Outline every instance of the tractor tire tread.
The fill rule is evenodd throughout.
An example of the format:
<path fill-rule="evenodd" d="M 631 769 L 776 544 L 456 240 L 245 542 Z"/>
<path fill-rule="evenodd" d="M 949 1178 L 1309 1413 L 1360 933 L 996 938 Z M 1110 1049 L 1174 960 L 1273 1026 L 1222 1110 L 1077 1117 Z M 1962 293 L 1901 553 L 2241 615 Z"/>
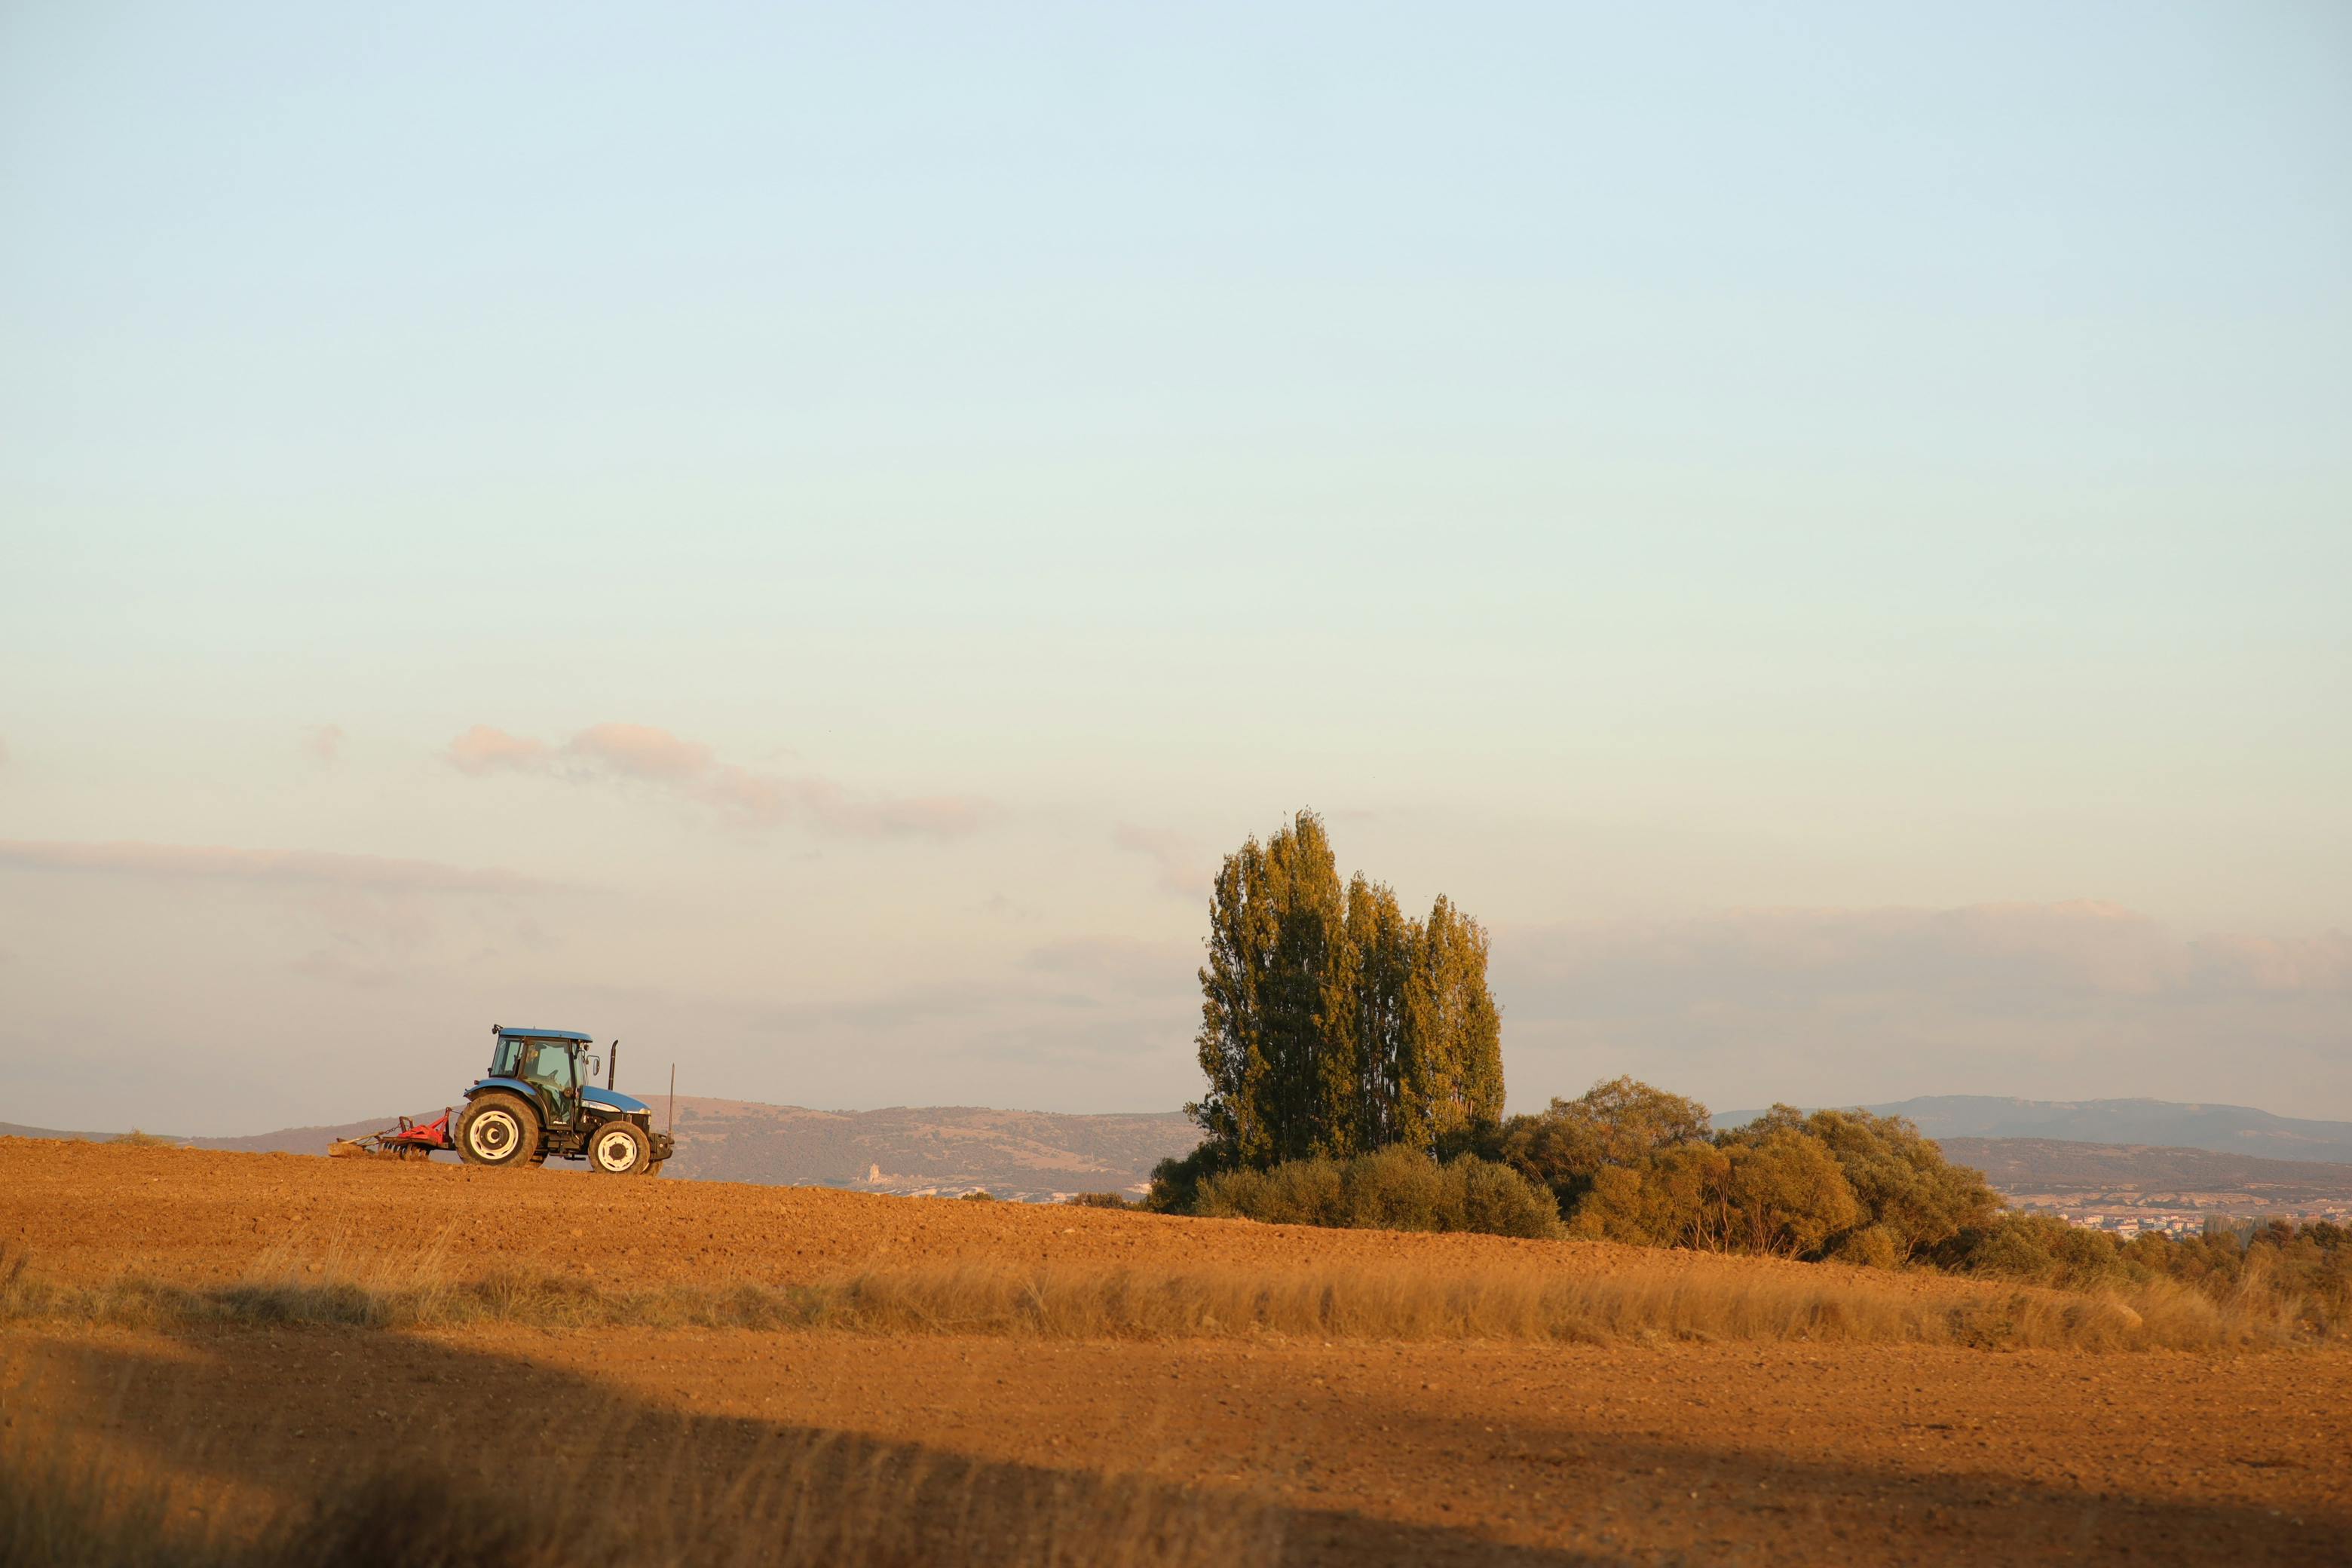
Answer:
<path fill-rule="evenodd" d="M 651 1141 L 645 1130 L 632 1121 L 618 1119 L 607 1121 L 591 1132 L 585 1143 L 590 1169 L 601 1174 L 642 1174 L 653 1161 Z M 617 1136 L 629 1140 L 631 1157 L 627 1164 L 617 1166 L 607 1162 L 607 1143 Z"/>
<path fill-rule="evenodd" d="M 541 1163 L 545 1156 L 545 1141 L 538 1110 L 520 1097 L 503 1090 L 491 1090 L 476 1097 L 459 1119 L 456 1142 L 460 1158 L 467 1163 L 494 1168 Z M 478 1125 L 501 1114 L 516 1124 L 516 1143 L 511 1151 L 494 1155 L 482 1150 L 477 1137 Z"/>

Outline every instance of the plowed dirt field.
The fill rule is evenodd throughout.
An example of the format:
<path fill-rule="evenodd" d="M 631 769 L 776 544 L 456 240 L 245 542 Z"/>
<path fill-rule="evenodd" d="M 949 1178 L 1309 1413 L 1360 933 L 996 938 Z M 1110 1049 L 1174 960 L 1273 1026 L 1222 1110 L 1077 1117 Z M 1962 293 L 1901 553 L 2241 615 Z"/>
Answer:
<path fill-rule="evenodd" d="M 129 1267 L 186 1281 L 229 1281 L 290 1248 L 319 1256 L 429 1255 L 460 1273 L 493 1267 L 656 1281 L 804 1283 L 877 1265 L 957 1260 L 1172 1266 L 1474 1267 L 1495 1264 L 1602 1272 L 1633 1258 L 1708 1271 L 1717 1260 L 1697 1255 L 1495 1238 L 1259 1226 L 1053 1205 L 878 1196 L 817 1188 L 595 1177 L 578 1171 L 495 1171 L 451 1164 L 247 1154 L 0 1139 L 0 1238 L 34 1250 L 46 1272 L 83 1280 L 110 1277 Z M 1755 1266 L 1804 1273 L 1807 1266 L 1764 1262 Z"/>
<path fill-rule="evenodd" d="M 682 1465 L 719 1469 L 767 1444 L 816 1433 L 861 1451 L 919 1454 L 997 1483 L 1043 1476 L 1077 1487 L 1137 1474 L 1275 1511 L 1286 1563 L 2352 1563 L 2352 1354 L 2325 1350 L 2223 1356 L 1769 1343 L 1307 1342 L 1235 1338 L 1134 1342 L 806 1331 L 187 1328 L 139 1331 L 28 1322 L 0 1326 L 0 1424 L 179 1479 L 190 1508 L 228 1510 L 385 1454 L 470 1451 L 489 1439 L 530 1474 L 573 1475 L 596 1455 L 598 1488 L 625 1494 Z M 1305 1230 L 1084 1211 L 779 1189 L 0 1140 L 0 1240 L 51 1277 L 93 1282 L 131 1272 L 192 1282 L 236 1280 L 262 1263 L 426 1249 L 456 1275 L 509 1267 L 608 1279 L 815 1281 L 876 1263 L 947 1259 L 1288 1268 L 1317 1262 L 1442 1270 L 1475 1265 L 1606 1272 L 1660 1258 L 1591 1245 Z M 1676 1268 L 1803 1269 L 1692 1257 Z M 617 1458 L 595 1439 L 619 1424 L 633 1435 Z"/>

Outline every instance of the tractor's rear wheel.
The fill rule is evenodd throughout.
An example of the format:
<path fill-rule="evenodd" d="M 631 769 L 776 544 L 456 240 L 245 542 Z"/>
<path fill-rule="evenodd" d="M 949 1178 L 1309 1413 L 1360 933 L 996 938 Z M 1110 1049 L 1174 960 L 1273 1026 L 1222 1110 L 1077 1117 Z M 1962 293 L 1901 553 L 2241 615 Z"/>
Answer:
<path fill-rule="evenodd" d="M 541 1122 L 536 1110 L 518 1096 L 499 1091 L 488 1091 L 476 1097 L 459 1119 L 456 1142 L 460 1157 L 467 1163 L 497 1167 L 530 1163 L 542 1147 Z"/>
<path fill-rule="evenodd" d="M 643 1173 L 651 1163 L 651 1141 L 645 1131 L 632 1121 L 618 1120 L 604 1123 L 591 1135 L 588 1143 L 589 1163 L 593 1171 L 608 1174 Z"/>

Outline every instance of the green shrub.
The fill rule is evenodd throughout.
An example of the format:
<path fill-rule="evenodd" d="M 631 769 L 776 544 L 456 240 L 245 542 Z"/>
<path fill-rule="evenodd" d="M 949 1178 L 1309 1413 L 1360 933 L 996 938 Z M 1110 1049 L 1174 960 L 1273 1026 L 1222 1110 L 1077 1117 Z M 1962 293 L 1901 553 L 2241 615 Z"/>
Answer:
<path fill-rule="evenodd" d="M 1804 1119 L 1799 1130 L 1824 1143 L 1872 1226 L 1885 1231 L 1905 1259 L 1917 1256 L 1967 1228 L 1987 1224 L 2001 1205 L 1979 1172 L 1947 1162 L 1937 1145 L 1923 1136 L 1908 1120 L 1856 1110 L 1820 1110 Z"/>
<path fill-rule="evenodd" d="M 1540 1115 L 1514 1118 L 1502 1128 L 1497 1146 L 1516 1170 L 1552 1189 L 1573 1234 L 1634 1244 L 1765 1252 L 1811 1258 L 1845 1251 L 1877 1262 L 1891 1244 L 1897 1262 L 1923 1257 L 1968 1230 L 1990 1225 L 2000 1204 L 1979 1173 L 1952 1163 L 1908 1121 L 1857 1110 L 1803 1111 L 1780 1104 L 1749 1126 L 1711 1134 L 1707 1109 L 1699 1102 L 1622 1077 L 1598 1085 L 1575 1100 L 1557 1100 Z M 1846 1245 L 1865 1229 L 1878 1234 Z"/>
<path fill-rule="evenodd" d="M 2150 1234 L 2125 1243 L 2110 1233 L 2076 1226 L 2053 1215 L 2004 1211 L 1984 1225 L 1971 1226 L 1931 1250 L 1931 1261 L 1953 1271 L 2015 1278 L 2045 1285 L 2076 1289 L 2117 1288 L 2165 1279 L 2189 1286 L 2219 1301 L 2250 1294 L 2292 1307 L 2307 1330 L 2324 1337 L 2352 1325 L 2352 1236 L 2326 1221 L 2297 1227 L 2281 1223 L 2252 1229 L 2243 1239 L 2231 1228 L 2177 1239 Z"/>
<path fill-rule="evenodd" d="M 1575 1100 L 1555 1098 L 1544 1112 L 1509 1118 L 1497 1138 L 1503 1159 L 1528 1178 L 1551 1189 L 1562 1212 L 1571 1212 L 1604 1169 L 1639 1165 L 1665 1149 L 1706 1139 L 1710 1113 L 1701 1102 L 1661 1090 L 1625 1076 L 1596 1085 Z"/>
<path fill-rule="evenodd" d="M 1232 1168 L 1232 1160 L 1223 1146 L 1213 1141 L 1204 1141 L 1188 1154 L 1161 1160 L 1153 1169 L 1150 1187 L 1141 1205 L 1149 1211 L 1166 1214 L 1190 1214 L 1195 1212 L 1200 1185 L 1209 1176 Z"/>
<path fill-rule="evenodd" d="M 1546 1189 L 1528 1181 L 1506 1164 L 1481 1159 L 1461 1157 L 1444 1166 L 1449 1181 L 1459 1172 L 1462 1190 L 1462 1230 L 1508 1237 L 1541 1238 L 1560 1234 L 1557 1203 Z"/>
<path fill-rule="evenodd" d="M 1775 1128 L 1753 1142 L 1734 1142 L 1725 1151 L 1731 1163 L 1724 1184 L 1734 1244 L 1745 1250 L 1791 1257 L 1819 1257 L 1831 1240 L 1857 1226 L 1864 1216 L 1836 1160 L 1820 1140 L 1794 1129 Z"/>
<path fill-rule="evenodd" d="M 1065 1201 L 1070 1206 L 1122 1210 L 1137 1208 L 1140 1205 L 1131 1202 L 1123 1194 L 1116 1192 L 1091 1192 L 1075 1194 Z"/>
<path fill-rule="evenodd" d="M 1360 1228 L 1417 1231 L 1465 1229 L 1465 1180 L 1459 1162 L 1448 1168 L 1414 1151 L 1394 1146 L 1348 1162 L 1340 1170 L 1348 1224 Z"/>
<path fill-rule="evenodd" d="M 1283 1163 L 1268 1170 L 1242 1169 L 1211 1175 L 1200 1184 L 1193 1211 L 1201 1215 L 1254 1218 L 1265 1222 L 1344 1227 L 1355 1223 L 1342 1163 L 1322 1158 Z"/>
<path fill-rule="evenodd" d="M 1204 1215 L 1339 1227 L 1484 1233 L 1527 1237 L 1547 1237 L 1559 1234 L 1558 1209 L 1549 1194 L 1506 1165 L 1466 1156 L 1440 1164 L 1427 1156 L 1400 1146 L 1344 1161 L 1318 1159 L 1287 1162 L 1264 1171 L 1240 1170 L 1213 1173 L 1199 1182 L 1192 1212 Z"/>
<path fill-rule="evenodd" d="M 2072 1226 L 2058 1215 L 2004 1211 L 1982 1226 L 1970 1226 L 1934 1250 L 1931 1257 L 1938 1265 L 1966 1272 L 1996 1274 L 2049 1285 L 2092 1284 L 2131 1276 L 2116 1239 L 2104 1232 Z"/>
<path fill-rule="evenodd" d="M 1730 1245 L 1731 1216 L 1727 1193 L 1730 1157 L 1711 1143 L 1692 1142 L 1649 1153 L 1639 1165 L 1610 1165 L 1598 1170 L 1570 1217 L 1572 1235 L 1643 1246 L 1676 1246 L 1719 1250 Z"/>
<path fill-rule="evenodd" d="M 1906 1254 L 1896 1233 L 1885 1224 L 1872 1224 L 1852 1232 L 1837 1244 L 1832 1256 L 1839 1261 L 1868 1268 L 1892 1268 L 1903 1261 Z"/>

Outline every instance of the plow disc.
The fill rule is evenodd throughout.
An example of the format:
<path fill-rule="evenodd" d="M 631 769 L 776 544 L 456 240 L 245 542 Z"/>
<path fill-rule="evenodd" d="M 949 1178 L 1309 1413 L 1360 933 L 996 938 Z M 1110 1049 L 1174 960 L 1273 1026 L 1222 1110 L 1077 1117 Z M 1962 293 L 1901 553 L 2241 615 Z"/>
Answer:
<path fill-rule="evenodd" d="M 406 1116 L 400 1117 L 398 1126 L 352 1140 L 337 1140 L 330 1144 L 329 1155 L 342 1158 L 426 1159 L 436 1151 L 455 1151 L 449 1132 L 450 1110 L 446 1109 L 441 1118 L 417 1124 Z"/>

